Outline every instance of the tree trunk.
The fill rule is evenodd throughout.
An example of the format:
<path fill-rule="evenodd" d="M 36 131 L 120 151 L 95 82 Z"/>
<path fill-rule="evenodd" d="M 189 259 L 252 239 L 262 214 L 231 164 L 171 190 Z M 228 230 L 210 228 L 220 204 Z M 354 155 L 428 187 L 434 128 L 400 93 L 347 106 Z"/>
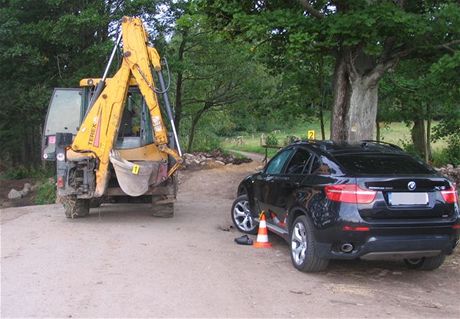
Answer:
<path fill-rule="evenodd" d="M 176 129 L 176 130 L 179 135 L 180 129 L 180 125 L 182 117 L 182 90 L 183 78 L 183 74 L 181 71 L 177 73 L 176 88 L 175 110 L 174 122 Z"/>
<path fill-rule="evenodd" d="M 424 158 L 425 158 L 426 154 L 426 140 L 425 127 L 425 123 L 423 119 L 416 119 L 418 120 L 414 120 L 414 124 L 411 130 L 411 134 L 412 140 L 414 147 L 418 154 Z"/>
<path fill-rule="evenodd" d="M 182 111 L 183 107 L 182 103 L 183 81 L 183 72 L 180 67 L 177 73 L 176 87 L 175 98 L 175 115 L 174 122 L 176 129 L 179 135 L 180 129 L 180 124 L 182 117 Z M 178 61 L 183 62 L 184 58 L 185 48 L 187 41 L 187 31 L 182 31 L 182 40 L 179 47 L 178 54 Z"/>
<path fill-rule="evenodd" d="M 380 123 L 379 120 L 377 118 L 376 123 L 376 140 L 379 141 L 381 140 Z"/>
<path fill-rule="evenodd" d="M 430 104 L 427 104 L 427 109 L 426 107 L 427 113 L 426 140 L 426 155 L 425 160 L 426 162 L 430 162 L 432 159 L 431 140 L 431 109 Z"/>
<path fill-rule="evenodd" d="M 322 56 L 320 57 L 319 66 L 319 91 L 321 95 L 321 101 L 319 107 L 319 114 L 320 122 L 321 136 L 322 140 L 325 140 L 325 135 L 324 116 L 324 112 L 323 114 L 325 96 L 324 79 L 324 61 Z"/>
<path fill-rule="evenodd" d="M 357 75 L 355 79 L 351 83 L 351 87 L 352 93 L 351 93 L 349 109 L 347 116 L 345 119 L 345 126 L 347 129 L 347 141 L 352 143 L 361 140 L 372 140 L 375 129 L 376 118 L 377 114 L 378 96 L 378 85 L 371 83 L 368 78 Z"/>
<path fill-rule="evenodd" d="M 198 123 L 202 116 L 210 107 L 210 105 L 205 104 L 205 106 L 200 110 L 192 117 L 192 121 L 190 129 L 187 151 L 188 153 L 192 152 L 193 148 L 193 143 L 197 126 Z"/>
<path fill-rule="evenodd" d="M 355 75 L 353 80 L 348 80 L 348 72 L 346 72 L 346 66 L 340 66 L 335 70 L 337 84 L 334 85 L 334 97 L 333 112 L 331 122 L 331 139 L 338 142 L 345 141 L 352 143 L 361 140 L 369 140 L 373 139 L 377 114 L 378 98 L 378 84 L 373 84 L 367 76 Z"/>
<path fill-rule="evenodd" d="M 351 88 L 350 86 L 348 70 L 344 54 L 343 54 L 337 58 L 333 77 L 334 81 L 333 86 L 333 102 L 331 120 L 331 139 L 336 142 L 347 141 L 348 134 L 345 125 L 345 118 L 349 108 Z"/>
<path fill-rule="evenodd" d="M 378 98 L 378 84 L 380 79 L 386 70 L 394 65 L 396 61 L 392 59 L 381 64 L 375 64 L 373 59 L 357 48 L 356 51 L 342 50 L 336 59 L 336 65 L 334 71 L 333 101 L 331 125 L 331 139 L 337 142 L 345 141 L 351 143 L 363 140 L 369 140 L 373 139 L 375 128 L 377 114 Z"/>
<path fill-rule="evenodd" d="M 320 108 L 321 107 L 319 112 L 320 122 L 321 134 L 322 140 L 325 140 L 325 133 L 324 116 L 322 106 L 321 104 Z"/>

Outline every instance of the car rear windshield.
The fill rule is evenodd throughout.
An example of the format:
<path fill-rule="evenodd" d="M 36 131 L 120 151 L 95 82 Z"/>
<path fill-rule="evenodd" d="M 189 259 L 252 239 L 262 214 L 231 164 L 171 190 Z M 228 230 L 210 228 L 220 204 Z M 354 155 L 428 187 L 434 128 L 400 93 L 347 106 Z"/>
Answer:
<path fill-rule="evenodd" d="M 362 175 L 363 174 L 377 175 L 388 174 L 394 175 L 395 174 L 430 174 L 434 172 L 426 166 L 409 156 L 405 155 L 374 154 L 365 154 L 361 153 L 359 154 L 343 154 L 334 156 L 337 160 L 345 169 L 351 173 Z"/>

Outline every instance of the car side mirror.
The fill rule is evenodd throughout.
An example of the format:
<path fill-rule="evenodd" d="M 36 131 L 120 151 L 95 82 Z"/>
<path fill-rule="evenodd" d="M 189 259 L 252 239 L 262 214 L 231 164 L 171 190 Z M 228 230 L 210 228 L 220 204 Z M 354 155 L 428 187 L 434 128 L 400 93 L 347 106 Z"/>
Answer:
<path fill-rule="evenodd" d="M 264 171 L 265 167 L 266 166 L 261 165 L 257 167 L 256 166 L 255 172 L 258 173 L 262 173 Z"/>

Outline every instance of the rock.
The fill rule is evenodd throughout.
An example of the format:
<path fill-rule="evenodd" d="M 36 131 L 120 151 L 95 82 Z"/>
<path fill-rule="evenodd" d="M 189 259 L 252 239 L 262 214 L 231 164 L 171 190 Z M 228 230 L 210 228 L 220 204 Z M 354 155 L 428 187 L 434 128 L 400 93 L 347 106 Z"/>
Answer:
<path fill-rule="evenodd" d="M 215 150 L 211 152 L 196 152 L 192 154 L 186 152 L 183 156 L 185 165 L 188 168 L 195 168 L 199 167 L 214 168 L 219 167 L 224 165 L 233 164 L 238 165 L 242 163 L 247 163 L 251 162 L 251 159 L 245 158 L 236 158 L 232 155 L 228 155 L 219 150 Z"/>
<path fill-rule="evenodd" d="M 33 185 L 32 185 L 30 190 L 32 191 L 36 191 L 41 184 L 42 183 L 37 183 Z"/>
<path fill-rule="evenodd" d="M 455 167 L 451 164 L 447 164 L 446 167 L 448 170 L 452 169 Z"/>
<path fill-rule="evenodd" d="M 24 190 L 30 191 L 32 187 L 33 186 L 29 183 L 25 183 L 23 189 Z"/>
<path fill-rule="evenodd" d="M 8 199 L 13 199 L 11 200 L 22 198 L 23 195 L 22 192 L 18 191 L 14 189 L 13 190 L 12 188 L 8 194 Z"/>

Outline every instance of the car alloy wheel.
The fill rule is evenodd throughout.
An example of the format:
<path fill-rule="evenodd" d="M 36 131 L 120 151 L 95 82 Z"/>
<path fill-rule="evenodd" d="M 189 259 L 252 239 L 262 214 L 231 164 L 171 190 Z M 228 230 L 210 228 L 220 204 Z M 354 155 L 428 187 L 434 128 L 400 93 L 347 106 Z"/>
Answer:
<path fill-rule="evenodd" d="M 303 264 L 305 260 L 307 247 L 308 246 L 305 227 L 304 224 L 299 221 L 294 225 L 293 232 L 291 238 L 291 251 L 294 262 L 299 266 Z"/>
<path fill-rule="evenodd" d="M 253 217 L 252 218 L 251 212 L 249 206 L 249 202 L 246 195 L 242 195 L 237 198 L 233 204 L 232 211 L 232 219 L 234 224 L 238 230 L 245 233 L 254 234 L 256 233 L 257 224 Z"/>
<path fill-rule="evenodd" d="M 316 272 L 324 270 L 327 267 L 329 260 L 320 256 L 319 248 L 314 236 L 314 229 L 307 216 L 301 215 L 296 217 L 290 229 L 291 257 L 292 263 L 296 269 L 306 272 Z"/>

